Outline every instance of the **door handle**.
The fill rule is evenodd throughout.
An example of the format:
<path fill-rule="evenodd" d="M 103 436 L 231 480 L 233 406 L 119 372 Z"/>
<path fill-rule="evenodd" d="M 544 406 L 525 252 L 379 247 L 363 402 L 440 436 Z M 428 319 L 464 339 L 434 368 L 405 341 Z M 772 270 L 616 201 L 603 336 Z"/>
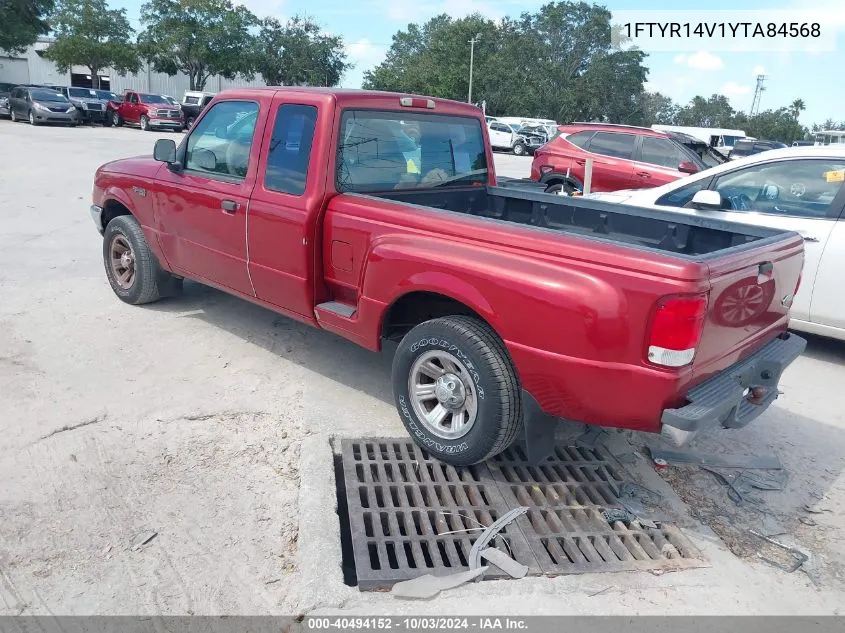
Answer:
<path fill-rule="evenodd" d="M 587 160 L 575 160 L 575 163 L 579 165 L 585 165 L 586 161 Z"/>
<path fill-rule="evenodd" d="M 652 175 L 648 172 L 643 171 L 641 172 L 637 172 L 637 174 L 635 175 L 645 178 L 650 178 L 651 176 Z"/>
<path fill-rule="evenodd" d="M 226 212 L 232 214 L 236 213 L 240 206 L 239 204 L 231 200 L 225 199 L 221 201 L 221 208 Z"/>
<path fill-rule="evenodd" d="M 819 242 L 819 239 L 813 236 L 805 235 L 803 235 L 803 240 L 806 242 L 816 243 Z"/>

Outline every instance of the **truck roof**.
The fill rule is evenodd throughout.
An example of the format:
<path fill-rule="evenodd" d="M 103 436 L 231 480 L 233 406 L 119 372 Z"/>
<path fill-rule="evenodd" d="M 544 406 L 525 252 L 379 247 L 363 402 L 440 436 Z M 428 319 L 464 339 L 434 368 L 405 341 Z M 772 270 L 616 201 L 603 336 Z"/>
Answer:
<path fill-rule="evenodd" d="M 429 112 L 433 114 L 454 114 L 477 117 L 482 116 L 481 109 L 471 104 L 451 100 L 411 94 L 369 90 L 319 87 L 278 86 L 227 89 L 217 94 L 217 98 L 268 98 L 279 91 L 288 94 L 305 94 L 313 96 L 324 96 L 326 102 L 334 101 L 341 107 L 355 106 L 394 110 L 406 108 L 410 112 Z M 413 99 L 414 106 L 402 106 L 399 99 Z M 434 103 L 434 108 L 427 108 L 428 101 Z"/>

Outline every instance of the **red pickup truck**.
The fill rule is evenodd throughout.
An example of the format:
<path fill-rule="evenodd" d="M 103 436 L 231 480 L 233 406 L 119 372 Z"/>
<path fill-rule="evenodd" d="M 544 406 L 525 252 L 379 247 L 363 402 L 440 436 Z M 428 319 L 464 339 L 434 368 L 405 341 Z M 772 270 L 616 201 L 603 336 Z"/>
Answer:
<path fill-rule="evenodd" d="M 806 341 L 787 332 L 788 309 L 801 279 L 803 239 L 794 233 L 498 186 L 483 114 L 474 106 L 445 100 L 376 92 L 297 88 L 255 88 L 219 93 L 177 148 L 171 139 L 158 140 L 152 156 L 119 160 L 99 167 L 94 180 L 92 215 L 103 238 L 104 269 L 115 294 L 126 303 L 141 304 L 179 293 L 183 278 L 199 281 L 348 339 L 373 351 L 394 344 L 393 390 L 399 415 L 413 439 L 437 458 L 456 465 L 476 463 L 498 453 L 521 436 L 533 461 L 549 453 L 557 419 L 662 433 L 679 443 L 706 425 L 737 427 L 747 424 L 775 400 L 781 371 L 803 350 Z"/>
<path fill-rule="evenodd" d="M 141 130 L 150 131 L 157 129 L 166 129 L 181 132 L 185 126 L 183 114 L 180 107 L 171 103 L 161 95 L 143 93 L 132 91 L 126 91 L 121 102 L 110 102 L 109 107 L 112 118 L 112 124 L 116 126 L 127 124 L 139 126 Z"/>

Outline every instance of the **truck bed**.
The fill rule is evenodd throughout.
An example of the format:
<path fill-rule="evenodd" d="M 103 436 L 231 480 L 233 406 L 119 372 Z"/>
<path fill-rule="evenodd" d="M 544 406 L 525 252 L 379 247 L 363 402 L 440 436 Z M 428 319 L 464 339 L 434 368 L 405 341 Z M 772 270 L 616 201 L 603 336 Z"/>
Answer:
<path fill-rule="evenodd" d="M 382 193 L 377 196 L 385 199 L 536 227 L 595 239 L 606 240 L 636 247 L 656 250 L 699 260 L 731 248 L 738 248 L 750 243 L 768 239 L 777 240 L 783 238 L 783 231 L 758 226 L 742 225 L 706 218 L 701 218 L 574 197 L 556 196 L 521 188 L 505 187 L 472 187 L 405 191 L 401 190 Z"/>

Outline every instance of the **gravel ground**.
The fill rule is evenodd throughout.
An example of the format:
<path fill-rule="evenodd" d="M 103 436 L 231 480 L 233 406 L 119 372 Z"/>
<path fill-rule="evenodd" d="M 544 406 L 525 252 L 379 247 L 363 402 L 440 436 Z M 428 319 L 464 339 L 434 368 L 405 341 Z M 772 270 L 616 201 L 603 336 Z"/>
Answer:
<path fill-rule="evenodd" d="M 784 492 L 760 494 L 773 524 L 762 524 L 757 512 L 734 508 L 721 487 L 701 473 L 674 469 L 666 476 L 681 498 L 638 457 L 632 466 L 673 505 L 691 504 L 685 526 L 713 567 L 657 577 L 650 574 L 599 574 L 472 585 L 425 603 L 403 603 L 382 595 L 363 595 L 341 583 L 329 439 L 333 436 L 401 436 L 405 434 L 390 400 L 390 359 L 205 287 L 189 282 L 182 298 L 134 308 L 116 300 L 107 284 L 101 261 L 101 241 L 88 216 L 92 173 L 104 161 L 150 152 L 155 138 L 172 136 L 125 129 L 36 127 L 0 120 L 0 218 L 0 587 L 0 614 L 234 614 L 312 612 L 547 613 L 832 613 L 845 605 L 842 576 L 845 425 L 839 392 L 845 376 L 845 345 L 817 338 L 784 377 L 784 395 L 763 418 L 743 430 L 702 439 L 704 448 L 777 453 L 791 472 Z M 810 574 L 785 574 L 756 561 L 752 550 L 730 551 L 730 531 L 756 525 L 775 528 L 813 554 Z M 516 177 L 527 175 L 530 159 L 497 154 L 499 173 Z M 648 438 L 631 437 L 629 450 L 638 449 Z"/>

